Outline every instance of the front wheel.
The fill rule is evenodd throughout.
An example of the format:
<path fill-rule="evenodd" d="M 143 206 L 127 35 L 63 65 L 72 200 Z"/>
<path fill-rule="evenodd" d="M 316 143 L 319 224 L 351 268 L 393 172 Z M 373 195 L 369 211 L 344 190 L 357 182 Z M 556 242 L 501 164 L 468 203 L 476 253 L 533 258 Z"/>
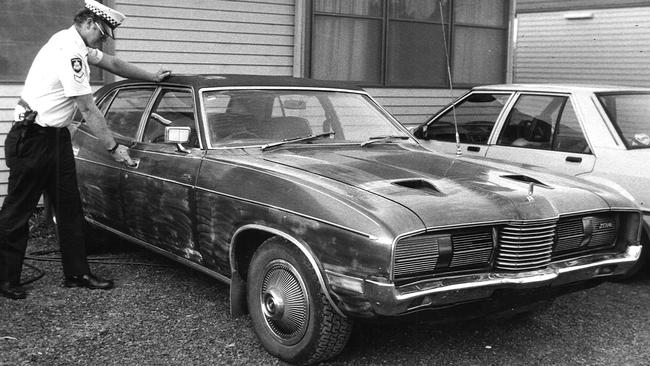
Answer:
<path fill-rule="evenodd" d="M 264 242 L 254 254 L 249 268 L 247 284 L 247 295 L 248 307 L 256 335 L 268 352 L 281 359 L 290 363 L 311 364 L 326 360 L 339 354 L 345 346 L 349 338 L 352 326 L 350 321 L 336 312 L 322 292 L 314 270 L 301 252 L 282 238 L 274 237 Z"/>

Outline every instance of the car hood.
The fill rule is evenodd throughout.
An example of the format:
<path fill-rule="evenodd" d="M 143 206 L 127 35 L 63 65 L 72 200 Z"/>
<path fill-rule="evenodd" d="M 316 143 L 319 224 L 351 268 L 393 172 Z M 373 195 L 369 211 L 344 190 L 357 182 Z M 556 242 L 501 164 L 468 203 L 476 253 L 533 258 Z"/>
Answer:
<path fill-rule="evenodd" d="M 504 165 L 479 163 L 399 145 L 375 146 L 363 148 L 289 148 L 263 153 L 264 160 L 334 180 L 380 196 L 403 206 L 418 216 L 426 227 L 447 226 L 470 222 L 481 223 L 491 221 L 526 220 L 543 219 L 581 211 L 608 209 L 614 206 L 633 207 L 629 201 L 607 191 L 596 185 L 566 177 L 557 177 Z"/>

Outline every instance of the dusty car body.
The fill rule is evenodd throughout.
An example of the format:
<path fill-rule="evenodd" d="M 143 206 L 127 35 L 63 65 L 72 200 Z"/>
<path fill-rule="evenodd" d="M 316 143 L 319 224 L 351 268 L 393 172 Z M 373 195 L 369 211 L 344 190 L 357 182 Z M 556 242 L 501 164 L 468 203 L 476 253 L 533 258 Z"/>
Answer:
<path fill-rule="evenodd" d="M 644 247 L 650 248 L 650 177 L 647 173 L 650 169 L 650 88 L 642 88 L 615 86 L 541 84 L 505 84 L 475 87 L 466 94 L 438 112 L 413 132 L 424 146 L 442 152 L 455 154 L 457 149 L 454 133 L 454 114 L 459 133 L 461 153 L 467 156 L 481 157 L 530 166 L 542 167 L 555 172 L 572 175 L 606 185 L 631 197 L 642 209 L 644 216 L 644 228 L 642 236 Z M 644 250 L 637 269 L 650 258 L 650 250 Z"/>
<path fill-rule="evenodd" d="M 134 168 L 114 163 L 85 124 L 80 122 L 73 138 L 81 194 L 87 222 L 190 266 L 230 285 L 232 314 L 250 313 L 256 334 L 269 352 L 289 362 L 314 363 L 337 355 L 346 344 L 354 319 L 406 316 L 417 312 L 483 303 L 517 306 L 596 284 L 605 279 L 625 274 L 639 257 L 640 211 L 627 198 L 602 186 L 520 169 L 510 170 L 498 163 L 481 164 L 426 151 L 402 126 L 360 88 L 293 78 L 236 75 L 222 76 L 174 76 L 160 84 L 124 81 L 108 85 L 97 92 L 96 99 L 118 141 L 126 145 L 138 164 Z"/>

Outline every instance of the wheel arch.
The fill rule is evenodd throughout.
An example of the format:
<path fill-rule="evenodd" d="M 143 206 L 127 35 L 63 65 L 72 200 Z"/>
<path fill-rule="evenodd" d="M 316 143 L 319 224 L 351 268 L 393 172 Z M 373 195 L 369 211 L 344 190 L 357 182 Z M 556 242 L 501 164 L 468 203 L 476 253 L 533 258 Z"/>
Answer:
<path fill-rule="evenodd" d="M 274 236 L 280 237 L 284 239 L 289 243 L 299 249 L 302 254 L 306 257 L 318 279 L 319 284 L 323 293 L 332 307 L 340 315 L 347 318 L 334 301 L 329 292 L 325 281 L 325 277 L 319 263 L 307 244 L 287 233 L 274 228 L 258 224 L 248 224 L 239 228 L 234 234 L 231 241 L 229 256 L 231 271 L 230 298 L 230 306 L 232 316 L 237 317 L 248 313 L 246 302 L 246 280 L 248 268 L 254 252 L 268 239 Z"/>

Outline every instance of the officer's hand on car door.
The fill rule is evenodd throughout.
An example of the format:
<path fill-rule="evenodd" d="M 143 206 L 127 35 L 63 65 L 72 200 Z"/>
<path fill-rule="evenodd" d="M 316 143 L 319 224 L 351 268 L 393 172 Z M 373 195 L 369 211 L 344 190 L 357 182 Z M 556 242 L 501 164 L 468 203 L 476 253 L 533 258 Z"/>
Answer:
<path fill-rule="evenodd" d="M 130 167 L 134 167 L 137 165 L 129 155 L 128 153 L 128 149 L 125 145 L 118 144 L 117 148 L 113 151 L 112 150 L 111 155 L 116 162 L 123 162 Z"/>

